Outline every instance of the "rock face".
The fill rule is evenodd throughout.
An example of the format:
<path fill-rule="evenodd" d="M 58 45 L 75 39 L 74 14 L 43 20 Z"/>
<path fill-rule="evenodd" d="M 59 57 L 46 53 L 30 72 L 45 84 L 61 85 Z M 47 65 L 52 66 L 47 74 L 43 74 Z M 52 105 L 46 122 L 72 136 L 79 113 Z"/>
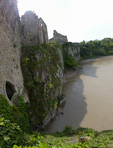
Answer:
<path fill-rule="evenodd" d="M 49 42 L 53 42 L 61 44 L 68 42 L 67 36 L 62 35 L 55 30 L 54 29 L 53 38 L 49 40 Z"/>
<path fill-rule="evenodd" d="M 23 95 L 25 101 L 27 101 L 29 100 L 23 85 L 23 78 L 20 65 L 21 45 L 21 27 L 20 20 L 17 7 L 16 0 L 10 1 L 12 0 L 1 0 L 0 3 L 0 94 L 4 95 L 9 102 L 11 104 L 12 104 L 11 100 L 14 94 L 14 93 L 18 93 L 19 90 L 22 95 Z"/>
<path fill-rule="evenodd" d="M 46 46 L 42 44 L 43 45 L 35 46 L 27 46 L 23 47 L 22 63 L 23 67 L 23 74 L 27 91 L 29 94 L 31 106 L 34 101 L 33 107 L 34 105 L 36 106 L 31 108 L 34 108 L 29 112 L 31 112 L 32 120 L 33 125 L 37 126 L 37 124 L 39 121 L 40 118 L 43 123 L 43 128 L 47 124 L 54 118 L 56 114 L 57 102 L 57 96 L 62 93 L 63 79 L 63 72 L 64 68 L 63 63 L 63 58 L 61 46 L 50 45 L 46 45 Z M 45 120 L 44 118 L 45 115 Z M 33 66 L 33 70 L 32 68 Z"/>
<path fill-rule="evenodd" d="M 69 42 L 68 43 L 64 43 L 62 46 L 64 54 L 66 57 L 69 56 L 73 57 L 75 61 L 79 61 L 80 59 L 80 47 L 79 43 L 75 43 Z"/>
<path fill-rule="evenodd" d="M 48 38 L 48 34 L 47 27 L 45 23 L 42 19 L 43 18 L 38 18 L 38 16 L 34 13 L 31 11 L 27 11 L 21 18 L 22 27 L 22 31 L 23 37 L 22 41 L 24 45 L 38 45 L 43 43 L 47 44 L 49 43 Z"/>
<path fill-rule="evenodd" d="M 67 37 L 60 34 L 54 31 L 54 36 L 53 40 L 58 44 L 48 45 L 49 41 L 48 40 L 48 34 L 47 27 L 44 21 L 40 18 L 34 13 L 28 10 L 21 18 L 21 23 L 19 17 L 17 5 L 17 0 L 0 0 L 0 94 L 4 95 L 8 101 L 12 105 L 18 105 L 18 100 L 14 103 L 16 98 L 18 99 L 18 92 L 22 95 L 25 101 L 26 102 L 30 102 L 30 106 L 32 104 L 35 106 L 31 106 L 36 109 L 34 110 L 35 114 L 33 118 L 35 126 L 37 123 L 35 119 L 40 116 L 44 117 L 43 123 L 43 127 L 50 122 L 50 120 L 54 118 L 56 114 L 57 100 L 57 96 L 61 96 L 60 95 L 62 91 L 63 81 L 63 77 L 64 65 L 63 60 L 62 49 L 60 45 L 61 44 L 68 42 Z M 69 55 L 71 54 L 78 62 L 79 57 L 77 59 L 77 54 L 79 55 L 80 49 L 74 45 L 75 46 L 68 46 L 67 50 Z M 27 87 L 25 88 L 23 84 L 23 79 L 27 79 Z M 22 56 L 23 70 L 23 74 L 21 69 L 20 60 Z M 21 51 L 22 46 L 28 50 L 21 52 Z M 42 104 L 42 110 L 39 109 Z M 32 47 L 34 47 L 35 51 L 32 50 Z M 35 67 L 37 69 L 30 69 Z M 36 101 L 36 104 L 32 101 Z M 31 66 L 30 64 L 29 60 L 31 62 Z M 30 52 L 28 53 L 29 48 Z M 34 98 L 32 97 L 34 94 Z M 41 85 L 38 87 L 36 86 Z M 40 90 L 41 87 L 41 92 Z"/>

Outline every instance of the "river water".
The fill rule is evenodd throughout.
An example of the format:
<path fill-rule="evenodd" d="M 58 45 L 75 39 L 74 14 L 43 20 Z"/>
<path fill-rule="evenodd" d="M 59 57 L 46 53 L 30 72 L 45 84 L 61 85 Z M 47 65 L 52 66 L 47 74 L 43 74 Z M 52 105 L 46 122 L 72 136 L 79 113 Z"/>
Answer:
<path fill-rule="evenodd" d="M 51 123 L 47 129 L 47 133 L 48 132 L 62 131 L 66 125 L 72 126 L 74 130 L 80 127 L 85 127 L 92 128 L 98 131 L 112 129 L 113 131 L 113 56 L 109 56 L 109 57 L 100 58 L 93 61 L 88 61 L 82 64 L 82 71 L 75 75 L 71 74 L 72 76 L 71 78 L 67 78 L 65 83 L 64 84 L 63 88 L 63 92 L 65 95 L 66 104 L 63 110 L 63 114 L 61 114 L 55 117 L 57 118 Z"/>

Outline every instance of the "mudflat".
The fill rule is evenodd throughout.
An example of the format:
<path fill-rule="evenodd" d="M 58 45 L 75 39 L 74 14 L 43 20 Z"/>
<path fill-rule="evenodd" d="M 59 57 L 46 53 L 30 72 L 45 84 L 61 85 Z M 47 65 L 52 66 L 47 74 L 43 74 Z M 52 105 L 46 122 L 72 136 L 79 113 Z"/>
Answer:
<path fill-rule="evenodd" d="M 82 63 L 82 70 L 78 73 L 70 72 L 66 78 L 65 81 L 63 88 L 63 92 L 65 95 L 66 104 L 63 110 L 63 114 L 57 116 L 55 120 L 51 123 L 47 130 L 47 132 L 49 132 L 62 131 L 66 125 L 72 126 L 74 130 L 80 127 L 94 128 L 93 129 L 98 131 L 105 130 L 109 130 L 109 129 L 113 130 L 113 56 L 109 56 L 107 57 L 90 60 L 87 60 Z"/>

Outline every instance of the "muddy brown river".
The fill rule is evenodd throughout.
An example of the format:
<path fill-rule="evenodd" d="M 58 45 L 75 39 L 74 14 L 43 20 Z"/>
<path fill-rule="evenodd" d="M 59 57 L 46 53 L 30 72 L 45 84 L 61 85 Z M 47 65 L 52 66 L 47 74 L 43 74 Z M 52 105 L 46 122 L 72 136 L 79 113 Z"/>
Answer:
<path fill-rule="evenodd" d="M 75 76 L 73 72 L 67 75 L 71 78 L 67 78 L 65 83 L 64 84 L 63 88 L 63 92 L 65 95 L 66 104 L 63 110 L 63 114 L 61 114 L 55 117 L 57 118 L 51 123 L 47 129 L 47 133 L 48 132 L 62 131 L 66 125 L 72 126 L 74 130 L 80 127 L 85 127 L 92 128 L 98 131 L 112 129 L 113 131 L 113 56 L 109 56 L 109 57 L 100 58 L 92 61 L 88 60 L 84 63 L 82 65 L 82 71 L 77 74 Z"/>

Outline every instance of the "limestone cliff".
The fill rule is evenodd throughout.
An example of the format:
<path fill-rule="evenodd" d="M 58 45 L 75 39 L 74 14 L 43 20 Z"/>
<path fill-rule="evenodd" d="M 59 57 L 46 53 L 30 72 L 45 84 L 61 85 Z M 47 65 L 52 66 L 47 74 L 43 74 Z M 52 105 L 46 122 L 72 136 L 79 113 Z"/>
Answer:
<path fill-rule="evenodd" d="M 23 46 L 22 49 L 22 63 L 24 79 L 25 84 L 27 91 L 29 95 L 30 100 L 30 104 L 32 107 L 30 111 L 30 113 L 32 117 L 32 124 L 36 126 L 36 125 L 42 121 L 43 121 L 43 125 L 46 125 L 51 119 L 55 117 L 57 105 L 57 97 L 61 94 L 62 90 L 63 82 L 63 72 L 64 68 L 63 64 L 62 51 L 61 46 L 57 45 L 58 44 L 52 45 L 54 44 L 49 45 L 45 44 L 42 44 L 38 46 Z M 46 119 L 43 118 L 47 117 L 46 118 Z"/>
<path fill-rule="evenodd" d="M 79 61 L 80 59 L 80 47 L 79 43 L 75 43 L 69 42 L 68 43 L 64 43 L 62 46 L 63 51 L 64 55 L 64 56 L 68 57 L 69 56 L 74 57 L 72 58 L 76 61 Z"/>
<path fill-rule="evenodd" d="M 54 32 L 54 36 L 56 37 L 55 41 L 60 44 L 53 43 L 49 45 L 47 27 L 44 21 L 40 18 L 34 13 L 30 11 L 26 12 L 21 18 L 21 23 L 20 20 L 16 0 L 1 0 L 0 3 L 0 62 L 0 94 L 4 95 L 8 102 L 12 105 L 17 105 L 18 101 L 17 94 L 20 93 L 23 97 L 25 102 L 29 101 L 31 109 L 29 113 L 32 117 L 31 118 L 32 124 L 36 125 L 42 122 L 44 127 L 54 117 L 56 113 L 56 109 L 58 101 L 57 98 L 61 95 L 63 83 L 63 72 L 64 70 L 63 51 L 66 50 L 69 56 L 70 54 L 75 60 L 79 61 L 79 54 L 80 50 L 79 45 L 71 44 L 67 47 L 64 45 L 58 45 L 67 42 L 67 37 L 57 33 L 58 32 Z M 15 99 L 17 100 L 16 104 L 15 103 Z"/>

